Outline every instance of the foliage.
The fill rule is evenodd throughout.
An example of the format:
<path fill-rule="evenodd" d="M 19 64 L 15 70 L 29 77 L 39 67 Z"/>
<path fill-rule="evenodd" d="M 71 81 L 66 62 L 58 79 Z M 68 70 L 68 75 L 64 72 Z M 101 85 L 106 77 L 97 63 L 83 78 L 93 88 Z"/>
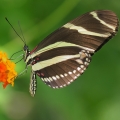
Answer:
<path fill-rule="evenodd" d="M 120 104 L 120 99 L 119 95 L 120 87 L 120 68 L 119 59 L 120 37 L 119 33 L 115 37 L 106 44 L 97 54 L 93 56 L 92 61 L 85 73 L 69 86 L 65 88 L 56 90 L 52 89 L 47 86 L 38 78 L 38 87 L 36 97 L 32 98 L 29 93 L 29 88 L 30 70 L 28 70 L 26 74 L 16 79 L 14 87 L 9 86 L 5 90 L 0 86 L 0 116 L 1 120 L 51 120 L 114 120 L 119 120 L 120 116 L 119 112 Z M 5 16 L 7 17 L 16 30 L 21 36 L 20 28 L 18 25 L 18 21 L 20 21 L 20 25 L 27 43 L 31 50 L 43 39 L 49 34 L 53 31 L 72 19 L 86 12 L 98 9 L 108 9 L 113 11 L 119 16 L 119 9 L 120 1 L 116 0 L 117 1 L 111 0 L 107 1 L 103 0 L 65 0 L 38 0 L 34 1 L 30 0 L 0 0 L 0 37 L 1 41 L 0 46 L 1 50 L 2 50 L 9 54 L 9 58 L 13 53 L 22 49 L 23 44 L 19 37 L 15 33 L 5 20 Z M 25 66 L 24 62 L 21 62 L 16 65 L 16 69 L 18 73 L 24 70 Z"/>

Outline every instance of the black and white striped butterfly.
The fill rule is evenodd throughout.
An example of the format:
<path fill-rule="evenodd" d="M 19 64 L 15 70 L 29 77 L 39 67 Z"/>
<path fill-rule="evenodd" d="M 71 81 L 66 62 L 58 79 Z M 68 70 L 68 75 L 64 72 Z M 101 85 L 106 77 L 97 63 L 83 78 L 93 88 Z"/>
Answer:
<path fill-rule="evenodd" d="M 24 45 L 25 59 L 24 59 L 26 64 L 31 66 L 32 68 L 31 78 L 30 83 L 30 92 L 32 96 L 34 96 L 36 91 L 37 82 L 36 79 L 36 75 L 37 75 L 41 78 L 44 83 L 53 88 L 62 88 L 68 85 L 76 79 L 82 74 L 83 74 L 86 69 L 88 66 L 91 60 L 91 56 L 97 51 L 111 38 L 115 35 L 117 30 L 118 30 L 118 25 L 119 23 L 116 14 L 111 11 L 107 10 L 99 10 L 95 11 L 89 12 L 69 22 L 58 29 L 48 36 L 31 51 L 29 49 L 27 45 L 26 44 Z"/>

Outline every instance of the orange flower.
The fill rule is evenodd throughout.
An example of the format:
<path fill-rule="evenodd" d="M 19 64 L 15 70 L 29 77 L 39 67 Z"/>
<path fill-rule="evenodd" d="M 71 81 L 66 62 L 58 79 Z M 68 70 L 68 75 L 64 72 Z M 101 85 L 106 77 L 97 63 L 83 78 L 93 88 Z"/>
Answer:
<path fill-rule="evenodd" d="M 9 84 L 11 84 L 13 87 L 14 83 L 14 79 L 16 78 L 17 74 L 15 70 L 14 71 L 15 65 L 15 64 L 9 60 L 8 59 L 7 55 L 5 55 L 7 54 L 0 51 L 0 82 L 3 82 L 3 86 L 4 88 Z"/>

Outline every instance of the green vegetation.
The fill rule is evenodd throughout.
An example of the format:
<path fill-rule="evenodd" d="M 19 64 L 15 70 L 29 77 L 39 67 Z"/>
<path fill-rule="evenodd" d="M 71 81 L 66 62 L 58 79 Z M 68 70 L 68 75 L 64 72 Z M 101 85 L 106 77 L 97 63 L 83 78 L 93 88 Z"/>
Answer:
<path fill-rule="evenodd" d="M 54 90 L 47 86 L 38 78 L 37 79 L 38 81 L 37 92 L 34 98 L 31 97 L 29 93 L 29 85 L 30 73 L 31 69 L 29 68 L 26 74 L 16 79 L 14 87 L 9 86 L 5 89 L 2 88 L 2 84 L 0 84 L 0 119 L 3 120 L 119 120 L 120 118 L 120 36 L 118 31 L 117 35 L 105 45 L 98 53 L 93 56 L 92 61 L 85 73 L 69 86 L 62 89 L 58 89 Z M 4 18 L 7 17 L 18 33 L 21 35 L 21 33 L 18 25 L 18 21 L 20 21 L 20 25 L 22 29 L 25 38 L 28 45 L 31 50 L 42 40 L 53 31 L 74 18 L 83 14 L 89 11 L 100 9 L 108 9 L 114 11 L 120 19 L 120 6 L 119 8 L 120 2 L 119 0 L 83 0 L 34 0 L 1 0 L 0 3 L 0 50 L 5 51 L 10 56 L 17 51 L 21 50 L 23 46 L 22 42 L 9 25 Z M 26 64 L 22 61 L 16 65 L 16 69 L 18 73 L 24 70 Z"/>

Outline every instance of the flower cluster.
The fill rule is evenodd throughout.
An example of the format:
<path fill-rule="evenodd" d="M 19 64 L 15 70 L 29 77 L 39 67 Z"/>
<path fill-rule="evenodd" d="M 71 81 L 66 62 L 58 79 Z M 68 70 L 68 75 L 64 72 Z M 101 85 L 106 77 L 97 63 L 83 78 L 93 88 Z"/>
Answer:
<path fill-rule="evenodd" d="M 14 83 L 14 79 L 16 78 L 17 74 L 18 73 L 14 70 L 15 68 L 15 63 L 11 62 L 8 58 L 6 54 L 7 53 L 4 53 L 0 51 L 0 82 L 3 82 L 3 86 L 4 88 L 9 84 L 11 84 L 13 87 Z"/>

